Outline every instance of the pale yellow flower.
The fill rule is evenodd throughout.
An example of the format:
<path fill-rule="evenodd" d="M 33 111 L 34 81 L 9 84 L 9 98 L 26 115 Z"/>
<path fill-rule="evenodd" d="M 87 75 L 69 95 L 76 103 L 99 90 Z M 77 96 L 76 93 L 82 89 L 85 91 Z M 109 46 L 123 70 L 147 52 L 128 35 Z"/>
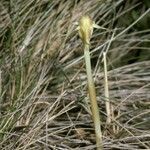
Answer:
<path fill-rule="evenodd" d="M 81 39 L 84 44 L 89 44 L 90 42 L 91 37 L 93 32 L 93 22 L 89 16 L 85 15 L 84 17 L 83 15 L 79 21 L 79 35 Z"/>
<path fill-rule="evenodd" d="M 77 29 L 78 29 L 79 33 L 79 35 L 84 45 L 85 44 L 89 44 L 90 42 L 91 36 L 92 38 L 93 28 L 103 29 L 107 30 L 105 28 L 101 27 L 96 24 L 95 23 L 88 15 L 85 15 L 81 17 L 78 24 L 79 25 Z"/>

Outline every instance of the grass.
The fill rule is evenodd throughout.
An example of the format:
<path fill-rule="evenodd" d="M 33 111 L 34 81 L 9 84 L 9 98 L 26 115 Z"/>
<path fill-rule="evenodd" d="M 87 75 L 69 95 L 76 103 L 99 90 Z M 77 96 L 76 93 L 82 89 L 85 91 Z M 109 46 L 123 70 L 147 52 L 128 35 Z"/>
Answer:
<path fill-rule="evenodd" d="M 0 149 L 5 150 L 13 149 L 17 150 L 46 149 L 75 149 L 92 150 L 96 148 L 94 132 L 92 121 L 87 103 L 86 78 L 85 63 L 83 59 L 83 54 L 80 41 L 75 30 L 74 22 L 78 21 L 81 16 L 86 13 L 90 15 L 96 23 L 111 31 L 95 30 L 91 43 L 90 53 L 91 53 L 92 68 L 96 85 L 97 98 L 101 116 L 102 122 L 103 143 L 104 149 L 125 149 L 129 150 L 138 149 L 150 149 L 149 114 L 150 104 L 149 102 L 150 96 L 149 92 L 150 88 L 150 60 L 149 42 L 150 33 L 148 19 L 149 21 L 149 1 L 125 1 L 121 0 L 117 1 L 102 2 L 94 1 L 41 1 L 30 0 L 18 1 L 12 0 L 11 3 L 3 0 L 0 3 L 0 50 L 1 48 L 0 58 Z M 109 87 L 109 97 L 114 110 L 114 117 L 110 124 L 106 124 L 107 117 L 105 107 L 104 82 L 104 75 L 102 57 L 103 52 L 107 50 L 107 63 Z M 115 126 L 115 134 L 112 130 L 112 125 Z"/>

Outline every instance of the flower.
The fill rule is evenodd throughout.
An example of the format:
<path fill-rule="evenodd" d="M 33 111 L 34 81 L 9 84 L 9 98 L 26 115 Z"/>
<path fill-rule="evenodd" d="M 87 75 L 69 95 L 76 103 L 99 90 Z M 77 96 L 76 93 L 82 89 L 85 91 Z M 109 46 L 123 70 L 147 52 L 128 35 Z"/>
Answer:
<path fill-rule="evenodd" d="M 87 15 L 83 16 L 82 16 L 79 21 L 79 35 L 81 39 L 84 44 L 89 44 L 90 42 L 91 37 L 93 32 L 93 22 L 89 16 Z"/>

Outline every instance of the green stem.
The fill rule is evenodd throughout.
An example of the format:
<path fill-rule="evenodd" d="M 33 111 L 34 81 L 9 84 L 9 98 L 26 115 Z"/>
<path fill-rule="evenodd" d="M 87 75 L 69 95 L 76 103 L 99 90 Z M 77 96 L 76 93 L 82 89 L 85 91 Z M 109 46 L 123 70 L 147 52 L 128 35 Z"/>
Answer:
<path fill-rule="evenodd" d="M 89 94 L 91 106 L 92 115 L 95 128 L 96 140 L 96 142 L 97 150 L 101 150 L 103 149 L 102 146 L 102 139 L 101 124 L 100 119 L 99 110 L 96 98 L 96 92 L 94 82 L 92 75 L 91 66 L 90 54 L 89 50 L 89 46 L 88 44 L 84 44 L 84 54 L 86 66 L 87 75 L 88 85 Z"/>

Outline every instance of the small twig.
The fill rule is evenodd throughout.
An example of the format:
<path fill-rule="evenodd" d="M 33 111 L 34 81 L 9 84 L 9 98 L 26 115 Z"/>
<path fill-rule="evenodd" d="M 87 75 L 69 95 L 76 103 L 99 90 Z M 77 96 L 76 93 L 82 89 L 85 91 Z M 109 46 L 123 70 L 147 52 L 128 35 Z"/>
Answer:
<path fill-rule="evenodd" d="M 105 97 L 105 101 L 106 109 L 107 117 L 107 121 L 106 121 L 109 125 L 111 122 L 111 107 L 109 97 L 108 81 L 107 72 L 107 63 L 106 56 L 106 52 L 103 52 L 104 67 L 104 85 L 105 93 L 104 91 Z"/>

